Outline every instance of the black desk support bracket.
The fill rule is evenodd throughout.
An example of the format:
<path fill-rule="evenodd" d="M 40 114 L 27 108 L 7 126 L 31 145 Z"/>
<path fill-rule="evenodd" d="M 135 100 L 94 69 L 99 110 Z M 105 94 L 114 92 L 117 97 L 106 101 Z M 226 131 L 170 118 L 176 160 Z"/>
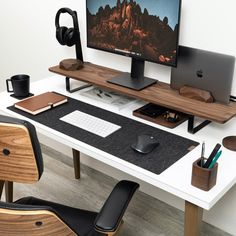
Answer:
<path fill-rule="evenodd" d="M 90 84 L 82 85 L 82 86 L 72 89 L 71 90 L 70 82 L 70 78 L 68 77 L 65 78 L 66 86 L 66 90 L 71 93 L 75 92 L 88 87 L 93 86 Z"/>
<path fill-rule="evenodd" d="M 210 123 L 212 122 L 208 120 L 206 120 L 204 121 L 198 125 L 194 127 L 194 116 L 192 115 L 190 115 L 188 119 L 188 132 L 194 134 Z"/>

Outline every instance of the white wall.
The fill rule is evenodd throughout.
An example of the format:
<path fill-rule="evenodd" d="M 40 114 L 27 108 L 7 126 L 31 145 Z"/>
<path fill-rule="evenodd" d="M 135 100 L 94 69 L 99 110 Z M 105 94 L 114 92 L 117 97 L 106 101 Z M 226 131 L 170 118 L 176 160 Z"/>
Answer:
<path fill-rule="evenodd" d="M 76 56 L 73 48 L 63 47 L 59 45 L 55 38 L 55 31 L 54 18 L 58 9 L 62 7 L 70 7 L 78 12 L 84 55 L 85 60 L 95 63 L 121 70 L 126 71 L 130 70 L 130 59 L 125 57 L 115 55 L 86 48 L 86 33 L 85 0 L 75 0 L 65 1 L 59 0 L 41 1 L 23 0 L 19 1 L 15 0 L 10 0 L 1 2 L 0 27 L 1 31 L 0 50 L 1 61 L 0 62 L 0 90 L 5 90 L 5 80 L 14 74 L 25 73 L 30 74 L 33 81 L 51 75 L 48 71 L 48 67 L 55 65 L 62 59 Z M 236 16 L 235 12 L 236 6 L 236 0 L 182 0 L 182 11 L 180 33 L 180 44 L 204 49 L 232 55 L 236 56 L 236 26 L 235 28 Z M 234 186 L 227 195 L 215 205 L 211 211 L 204 213 L 204 220 L 236 236 L 236 230 L 235 226 L 236 218 L 236 189 Z M 146 75 L 164 81 L 169 82 L 170 74 L 170 68 L 152 63 L 146 63 Z M 161 191 L 157 191 L 147 184 L 143 186 L 143 190 L 163 199 L 179 208 L 183 208 L 183 201 Z M 122 178 L 126 176 L 121 173 L 96 162 L 91 163 L 91 160 L 85 158 L 83 161 L 86 163 L 107 171 L 112 175 L 118 178 Z M 63 16 L 61 22 L 67 25 L 73 25 L 69 16 Z M 236 95 L 236 74 L 235 72 L 232 94 Z M 69 152 L 68 148 L 64 147 L 62 151 Z M 59 144 L 54 144 L 58 149 Z"/>
<path fill-rule="evenodd" d="M 5 79 L 15 74 L 22 73 L 26 73 L 30 74 L 33 81 L 50 75 L 47 68 L 56 64 L 62 59 L 75 56 L 74 48 L 64 47 L 58 44 L 55 38 L 55 31 L 54 18 L 58 9 L 65 6 L 77 10 L 78 14 L 85 59 L 95 63 L 126 71 L 130 70 L 130 58 L 125 57 L 86 48 L 86 28 L 85 5 L 85 0 L 72 0 L 68 1 L 58 0 L 50 0 L 49 2 L 24 0 L 19 1 L 13 0 L 10 0 L 1 2 L 0 26 L 1 30 L 0 53 L 1 57 L 0 68 L 0 90 L 5 89 Z M 236 4 L 235 0 L 228 0 L 224 1 L 220 0 L 182 0 L 182 8 L 180 34 L 180 44 L 205 49 L 236 56 L 236 27 L 233 25 L 236 19 L 235 10 Z M 146 74 L 159 80 L 168 82 L 170 77 L 170 68 L 152 63 L 146 63 Z M 69 16 L 63 15 L 61 23 L 69 26 L 73 24 Z M 233 89 L 232 93 L 236 94 L 236 79 L 234 79 Z"/>

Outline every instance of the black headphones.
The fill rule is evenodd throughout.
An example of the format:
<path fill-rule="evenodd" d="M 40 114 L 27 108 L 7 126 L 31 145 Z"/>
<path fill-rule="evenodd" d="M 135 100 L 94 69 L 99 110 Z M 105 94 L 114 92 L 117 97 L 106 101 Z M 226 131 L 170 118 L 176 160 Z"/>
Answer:
<path fill-rule="evenodd" d="M 79 40 L 79 31 L 78 20 L 76 11 L 72 11 L 71 9 L 67 8 L 62 8 L 60 9 L 59 9 L 56 15 L 55 21 L 56 31 L 56 37 L 58 41 L 61 45 L 66 45 L 70 47 L 76 44 L 76 41 Z M 61 27 L 59 24 L 59 20 L 61 12 L 62 13 L 67 13 L 71 15 L 73 19 L 73 28 L 68 28 L 64 26 Z"/>

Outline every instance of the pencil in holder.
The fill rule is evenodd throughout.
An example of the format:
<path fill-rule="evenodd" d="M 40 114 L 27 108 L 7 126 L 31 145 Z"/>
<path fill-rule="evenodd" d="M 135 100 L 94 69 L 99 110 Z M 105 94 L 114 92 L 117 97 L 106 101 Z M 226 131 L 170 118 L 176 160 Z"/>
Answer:
<path fill-rule="evenodd" d="M 192 170 L 192 175 L 191 184 L 196 187 L 205 191 L 209 191 L 214 185 L 215 187 L 217 177 L 218 163 L 215 163 L 213 167 L 209 169 L 210 168 L 205 168 L 201 167 L 201 163 L 202 159 L 200 158 L 193 163 Z"/>

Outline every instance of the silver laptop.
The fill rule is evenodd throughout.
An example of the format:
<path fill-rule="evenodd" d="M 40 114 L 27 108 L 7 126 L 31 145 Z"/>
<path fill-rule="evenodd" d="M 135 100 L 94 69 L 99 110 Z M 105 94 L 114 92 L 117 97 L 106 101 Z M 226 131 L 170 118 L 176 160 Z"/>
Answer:
<path fill-rule="evenodd" d="M 225 103 L 225 104 L 229 103 L 230 96 L 232 85 L 235 61 L 235 57 L 227 55 L 217 53 L 183 46 L 179 46 L 179 52 L 177 64 L 177 67 L 171 69 L 171 88 L 175 89 L 179 89 L 185 85 L 209 91 L 217 102 Z"/>

